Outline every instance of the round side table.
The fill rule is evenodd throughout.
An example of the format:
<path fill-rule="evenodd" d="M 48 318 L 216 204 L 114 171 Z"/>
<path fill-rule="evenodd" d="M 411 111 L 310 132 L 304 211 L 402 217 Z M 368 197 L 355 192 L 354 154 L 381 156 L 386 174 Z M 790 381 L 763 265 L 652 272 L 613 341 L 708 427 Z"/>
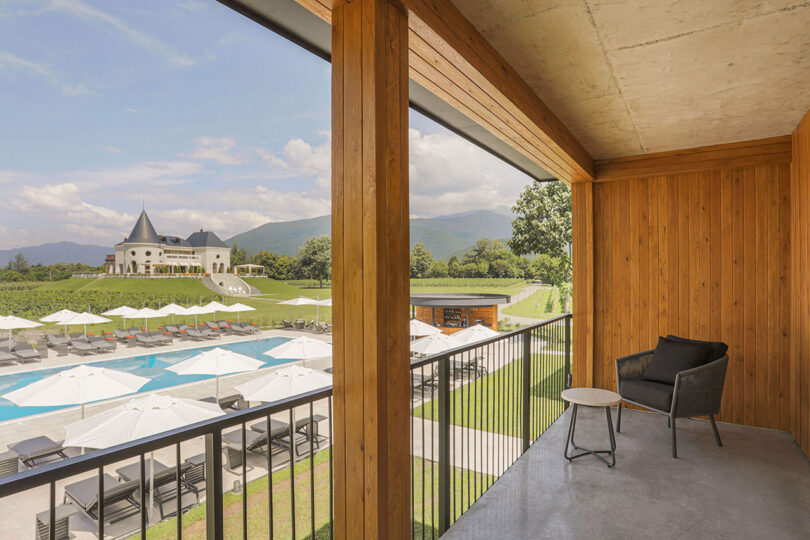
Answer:
<path fill-rule="evenodd" d="M 573 406 L 564 455 L 568 462 L 586 455 L 593 455 L 605 463 L 610 468 L 615 465 L 615 453 L 616 445 L 610 407 L 619 404 L 622 400 L 621 395 L 608 390 L 593 388 L 573 388 L 562 391 L 561 397 Z M 574 440 L 578 406 L 599 407 L 604 407 L 606 415 L 610 444 L 610 450 L 592 450 L 575 445 Z M 582 452 L 569 456 L 569 445 Z M 609 454 L 612 459 L 609 463 L 601 454 Z"/>

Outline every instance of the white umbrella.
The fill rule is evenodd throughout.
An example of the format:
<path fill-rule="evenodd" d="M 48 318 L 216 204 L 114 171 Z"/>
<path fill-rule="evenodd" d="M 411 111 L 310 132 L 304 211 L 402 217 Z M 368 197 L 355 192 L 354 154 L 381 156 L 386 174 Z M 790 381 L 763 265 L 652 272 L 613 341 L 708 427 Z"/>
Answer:
<path fill-rule="evenodd" d="M 463 344 L 452 337 L 442 333 L 427 336 L 411 342 L 410 349 L 413 352 L 422 354 L 427 356 L 444 352 L 448 350 L 463 346 Z"/>
<path fill-rule="evenodd" d="M 216 301 L 212 301 L 202 307 L 209 309 L 214 314 L 214 318 L 216 318 L 216 311 L 227 311 L 226 306 Z"/>
<path fill-rule="evenodd" d="M 332 305 L 332 298 L 327 299 L 318 301 L 318 305 L 322 306 L 331 307 Z"/>
<path fill-rule="evenodd" d="M 67 425 L 65 429 L 67 435 L 63 445 L 68 446 L 103 448 L 135 440 L 224 415 L 218 404 L 155 394 L 151 394 L 143 398 L 133 399 L 123 404 L 80 421 Z M 153 464 L 153 455 L 150 459 L 150 485 L 154 475 Z M 153 494 L 150 489 L 150 509 L 153 505 Z"/>
<path fill-rule="evenodd" d="M 81 404 L 81 417 L 84 418 L 84 407 L 86 403 L 113 398 L 135 392 L 151 380 L 149 379 L 121 371 L 85 365 L 81 365 L 44 378 L 2 396 L 19 406 L 55 406 Z"/>
<path fill-rule="evenodd" d="M 477 324 L 453 334 L 452 337 L 463 344 L 470 344 L 500 335 L 498 332 L 480 324 Z"/>
<path fill-rule="evenodd" d="M 195 327 L 197 324 L 197 315 L 202 314 L 208 314 L 213 312 L 206 307 L 201 306 L 197 305 L 192 306 L 184 310 L 183 314 L 188 315 L 194 315 L 195 319 Z"/>
<path fill-rule="evenodd" d="M 51 323 L 53 322 L 60 323 L 71 318 L 79 314 L 69 309 L 63 309 L 40 319 L 41 322 Z"/>
<path fill-rule="evenodd" d="M 278 302 L 279 305 L 316 305 L 317 301 L 311 298 L 303 297 L 299 297 L 292 299 Z"/>
<path fill-rule="evenodd" d="M 279 359 L 299 359 L 304 361 L 310 359 L 327 357 L 332 356 L 332 345 L 326 342 L 303 336 L 288 341 L 265 352 L 263 354 Z"/>
<path fill-rule="evenodd" d="M 126 315 L 122 318 L 129 319 L 144 319 L 144 326 L 148 329 L 147 319 L 163 317 L 163 315 L 157 311 L 153 309 L 149 308 L 141 308 L 143 309 L 136 310 L 128 315 Z"/>
<path fill-rule="evenodd" d="M 172 323 L 174 323 L 174 319 L 175 315 L 180 315 L 185 314 L 185 308 L 173 303 L 171 303 L 165 306 L 164 306 L 157 310 L 157 312 L 164 316 L 172 315 Z"/>
<path fill-rule="evenodd" d="M 240 322 L 240 313 L 248 311 L 255 311 L 256 308 L 240 303 L 236 303 L 231 305 L 226 306 L 222 311 L 233 313 L 237 313 L 238 322 Z"/>
<path fill-rule="evenodd" d="M 248 356 L 217 347 L 171 366 L 165 369 L 181 375 L 192 375 L 199 374 L 216 376 L 216 397 L 219 398 L 219 376 L 229 374 L 256 370 L 263 366 L 264 362 Z"/>
<path fill-rule="evenodd" d="M 269 374 L 242 384 L 235 388 L 248 401 L 275 401 L 332 385 L 332 376 L 324 372 L 296 365 L 292 365 L 277 370 Z"/>
<path fill-rule="evenodd" d="M 435 327 L 423 322 L 416 319 L 410 319 L 410 337 L 421 337 L 431 335 L 440 334 L 441 330 Z"/>
<path fill-rule="evenodd" d="M 99 324 L 108 322 L 112 322 L 108 319 L 88 312 L 84 312 L 60 323 L 66 326 L 84 325 L 84 332 L 86 337 L 87 331 L 87 324 Z"/>
<path fill-rule="evenodd" d="M 135 309 L 128 306 L 121 306 L 116 308 L 115 308 L 102 313 L 102 315 L 107 316 L 117 316 L 124 317 L 132 313 L 138 311 Z"/>
<path fill-rule="evenodd" d="M 19 329 L 32 328 L 42 326 L 40 323 L 14 316 L 0 316 L 0 330 L 8 330 L 8 344 L 10 349 L 12 342 L 12 330 Z"/>

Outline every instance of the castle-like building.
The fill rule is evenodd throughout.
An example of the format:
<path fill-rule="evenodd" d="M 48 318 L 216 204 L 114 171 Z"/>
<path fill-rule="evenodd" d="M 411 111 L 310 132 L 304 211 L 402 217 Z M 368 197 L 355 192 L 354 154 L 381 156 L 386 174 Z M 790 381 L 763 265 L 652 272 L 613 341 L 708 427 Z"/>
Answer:
<path fill-rule="evenodd" d="M 129 236 L 114 246 L 115 254 L 107 256 L 105 263 L 107 274 L 130 274 L 153 275 L 163 273 L 184 273 L 188 272 L 221 273 L 230 271 L 230 248 L 213 232 L 201 230 L 192 234 L 186 239 L 176 236 L 158 235 L 144 209 L 139 217 Z"/>

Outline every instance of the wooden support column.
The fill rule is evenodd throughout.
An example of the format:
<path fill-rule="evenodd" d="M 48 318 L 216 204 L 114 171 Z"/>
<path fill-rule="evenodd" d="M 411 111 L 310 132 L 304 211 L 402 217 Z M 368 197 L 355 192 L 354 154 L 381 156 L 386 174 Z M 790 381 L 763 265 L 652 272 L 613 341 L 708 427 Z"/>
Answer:
<path fill-rule="evenodd" d="M 572 184 L 572 222 L 573 256 L 573 356 L 572 370 L 574 386 L 594 387 L 594 277 L 594 230 L 593 183 L 583 183 Z"/>
<path fill-rule="evenodd" d="M 409 244 L 408 209 L 408 31 L 406 11 L 394 0 L 335 0 L 332 12 L 332 179 L 333 304 L 334 429 L 335 538 L 342 539 L 406 539 L 410 534 L 409 382 L 408 323 Z"/>

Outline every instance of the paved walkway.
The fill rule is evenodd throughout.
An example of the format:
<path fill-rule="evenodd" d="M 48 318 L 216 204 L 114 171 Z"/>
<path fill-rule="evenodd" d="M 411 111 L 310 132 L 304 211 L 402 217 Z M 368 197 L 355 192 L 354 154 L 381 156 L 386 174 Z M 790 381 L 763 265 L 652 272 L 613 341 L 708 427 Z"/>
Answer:
<path fill-rule="evenodd" d="M 530 318 L 506 314 L 504 310 L 529 297 L 544 286 L 540 284 L 533 283 L 530 284 L 521 291 L 511 297 L 511 302 L 508 304 L 502 304 L 498 306 L 499 315 L 499 320 L 506 320 L 514 324 L 528 325 L 536 323 L 544 319 L 538 318 Z"/>

